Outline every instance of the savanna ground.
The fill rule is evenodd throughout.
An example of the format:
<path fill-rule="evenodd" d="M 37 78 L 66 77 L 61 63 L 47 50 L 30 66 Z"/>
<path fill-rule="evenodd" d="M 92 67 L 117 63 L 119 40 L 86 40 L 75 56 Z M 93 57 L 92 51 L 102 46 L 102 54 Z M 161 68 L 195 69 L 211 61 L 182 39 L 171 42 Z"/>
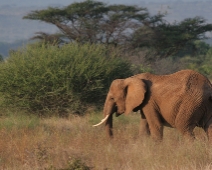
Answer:
<path fill-rule="evenodd" d="M 175 129 L 167 128 L 164 129 L 164 140 L 160 143 L 156 143 L 149 138 L 139 137 L 139 114 L 135 113 L 129 116 L 121 116 L 114 119 L 114 130 L 115 136 L 113 140 L 107 140 L 103 125 L 95 128 L 91 126 L 103 118 L 101 113 L 92 113 L 82 117 L 78 116 L 71 116 L 68 118 L 60 118 L 56 117 L 46 118 L 40 118 L 17 111 L 3 111 L 0 122 L 0 169 L 9 170 L 45 170 L 87 170 L 91 169 L 98 170 L 116 170 L 120 169 L 125 170 L 202 170 L 212 170 L 212 148 L 208 143 L 205 134 L 202 129 L 196 128 L 195 132 L 197 139 L 192 143 L 187 143 Z"/>

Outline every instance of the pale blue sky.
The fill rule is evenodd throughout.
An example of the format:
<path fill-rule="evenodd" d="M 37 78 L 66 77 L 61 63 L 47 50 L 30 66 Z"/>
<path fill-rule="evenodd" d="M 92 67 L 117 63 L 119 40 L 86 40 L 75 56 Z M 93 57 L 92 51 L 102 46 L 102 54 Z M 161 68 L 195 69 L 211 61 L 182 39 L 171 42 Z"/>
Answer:
<path fill-rule="evenodd" d="M 12 42 L 16 40 L 28 39 L 33 36 L 35 32 L 43 32 L 54 33 L 59 30 L 55 26 L 44 23 L 44 22 L 28 20 L 23 20 L 22 17 L 31 11 L 34 10 L 44 9 L 49 6 L 58 6 L 60 7 L 69 5 L 74 2 L 81 2 L 84 0 L 0 0 L 0 32 L 1 30 L 0 38 L 0 42 L 3 41 L 8 42 Z M 106 3 L 113 4 L 117 4 L 138 5 L 143 7 L 147 7 L 151 15 L 153 15 L 159 12 L 169 12 L 165 19 L 170 22 L 179 21 L 185 18 L 191 17 L 200 16 L 204 17 L 208 22 L 212 23 L 212 0 L 98 0 Z M 156 1 L 158 3 L 152 3 Z M 190 3 L 184 3 L 186 2 L 192 2 Z"/>
<path fill-rule="evenodd" d="M 46 6 L 59 5 L 63 6 L 71 4 L 73 2 L 80 2 L 84 0 L 0 0 L 0 6 L 4 5 L 8 5 L 25 6 Z M 150 3 L 153 2 L 161 3 L 164 2 L 176 2 L 174 1 L 180 2 L 178 1 L 187 2 L 194 2 L 194 0 L 100 0 L 98 1 L 102 1 L 106 3 L 114 3 L 112 4 L 121 3 L 125 3 L 130 4 L 128 3 L 134 4 L 138 4 L 142 2 Z M 212 1 L 212 0 L 195 0 L 201 2 L 208 1 Z"/>

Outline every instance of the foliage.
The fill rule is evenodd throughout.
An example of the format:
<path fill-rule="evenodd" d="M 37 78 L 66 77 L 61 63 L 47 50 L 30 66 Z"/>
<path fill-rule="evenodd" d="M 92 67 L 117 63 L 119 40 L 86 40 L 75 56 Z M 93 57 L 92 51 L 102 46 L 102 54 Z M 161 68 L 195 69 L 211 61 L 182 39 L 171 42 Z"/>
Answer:
<path fill-rule="evenodd" d="M 193 18 L 187 18 L 180 22 L 176 22 L 176 21 L 172 24 L 164 20 L 159 20 L 161 21 L 156 23 L 158 24 L 153 23 L 153 24 L 148 22 L 145 26 L 146 27 L 142 27 L 136 31 L 135 32 L 132 39 L 133 43 L 132 44 L 134 48 L 137 47 L 145 47 L 154 48 L 156 57 L 157 55 L 161 57 L 166 57 L 178 54 L 179 52 L 184 50 L 191 49 L 192 52 L 197 50 L 193 48 L 195 40 L 201 40 L 206 38 L 205 33 L 209 31 L 212 31 L 212 24 L 207 24 L 205 20 L 201 17 L 195 17 Z"/>
<path fill-rule="evenodd" d="M 54 45 L 58 45 L 58 44 L 62 43 L 62 40 L 60 39 L 62 35 L 60 34 L 50 34 L 42 32 L 36 32 L 35 34 L 37 35 L 33 37 L 32 36 L 31 40 L 41 40 L 42 42 L 42 43 Z"/>
<path fill-rule="evenodd" d="M 67 164 L 66 168 L 59 169 L 54 167 L 55 166 L 51 166 L 45 170 L 91 170 L 92 168 L 88 166 L 83 162 L 81 158 L 69 158 L 71 159 L 67 162 L 68 166 Z"/>
<path fill-rule="evenodd" d="M 132 67 L 131 65 L 134 74 L 138 74 L 146 72 L 148 72 L 152 73 L 153 71 L 153 69 L 149 66 L 147 65 L 146 67 L 144 64 L 140 64 L 136 65 L 137 64 L 132 64 Z"/>
<path fill-rule="evenodd" d="M 89 170 L 92 169 L 83 162 L 82 161 L 81 159 L 77 158 L 73 158 L 73 159 L 69 161 L 68 166 L 68 168 L 63 169 L 66 170 Z"/>
<path fill-rule="evenodd" d="M 60 48 L 37 44 L 29 45 L 24 49 L 11 53 L 9 58 L 5 62 L 1 63 L 0 72 L 0 91 L 4 99 L 5 106 L 24 108 L 34 112 L 52 111 L 61 113 L 68 111 L 69 108 L 74 112 L 81 113 L 87 104 L 90 104 L 102 102 L 111 81 L 116 78 L 123 78 L 131 75 L 130 64 L 125 60 L 118 56 L 118 51 L 106 47 L 101 45 L 91 45 L 87 44 L 83 45 L 75 44 L 71 44 L 65 45 Z"/>
<path fill-rule="evenodd" d="M 125 50 L 132 48 L 133 49 L 147 47 L 151 53 L 147 53 L 147 57 L 156 61 L 156 55 L 160 58 L 168 57 L 179 53 L 187 49 L 192 49 L 193 52 L 194 40 L 200 40 L 205 38 L 205 33 L 212 30 L 212 24 L 206 23 L 205 19 L 201 17 L 187 18 L 180 22 L 169 23 L 164 20 L 165 14 L 150 15 L 146 8 L 138 7 L 140 6 L 118 5 L 108 5 L 102 2 L 90 0 L 85 0 L 87 1 L 73 3 L 63 8 L 56 8 L 50 7 L 46 9 L 33 11 L 27 15 L 23 17 L 24 19 L 39 20 L 57 26 L 61 32 L 61 34 L 54 34 L 50 35 L 40 32 L 41 35 L 48 35 L 45 40 L 49 40 L 49 37 L 56 39 L 58 43 L 70 42 L 91 43 L 113 44 L 115 46 L 124 46 Z M 33 37 L 38 39 L 38 36 Z M 58 40 L 59 36 L 61 40 Z"/>
<path fill-rule="evenodd" d="M 212 78 L 212 66 L 211 68 L 212 62 L 212 47 L 211 47 L 207 44 L 201 41 L 198 41 L 194 42 L 194 49 L 196 49 L 196 53 L 195 51 L 192 56 L 188 54 L 180 58 L 181 62 L 184 63 L 185 67 L 191 69 L 195 70 L 209 77 L 210 78 Z"/>
<path fill-rule="evenodd" d="M 121 5 L 108 5 L 102 2 L 90 0 L 85 0 L 87 1 L 73 3 L 63 8 L 57 8 L 50 7 L 46 9 L 33 11 L 27 15 L 23 17 L 24 19 L 39 20 L 57 26 L 63 35 L 62 40 L 68 42 L 73 41 L 83 43 L 87 42 L 94 43 L 113 44 L 114 46 L 118 45 L 125 44 L 130 37 L 133 30 L 135 30 L 143 24 L 147 20 L 151 20 L 148 22 L 155 22 L 161 19 L 162 15 L 158 15 L 151 18 L 146 8 L 139 7 L 135 6 Z"/>
<path fill-rule="evenodd" d="M 194 41 L 194 47 L 193 45 L 194 49 L 193 47 L 194 51 L 194 54 L 197 55 L 206 55 L 208 52 L 210 48 L 210 45 L 203 41 Z"/>

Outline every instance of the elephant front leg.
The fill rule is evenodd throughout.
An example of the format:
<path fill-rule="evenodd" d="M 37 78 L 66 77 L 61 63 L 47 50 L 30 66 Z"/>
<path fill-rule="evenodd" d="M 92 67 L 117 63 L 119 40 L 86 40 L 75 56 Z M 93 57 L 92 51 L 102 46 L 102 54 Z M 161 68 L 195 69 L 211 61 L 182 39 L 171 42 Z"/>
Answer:
<path fill-rule="evenodd" d="M 161 121 L 160 115 L 153 107 L 151 108 L 147 108 L 143 109 L 143 112 L 145 116 L 148 123 L 148 127 L 150 132 L 151 137 L 156 141 L 161 141 L 163 137 L 163 125 Z"/>
<path fill-rule="evenodd" d="M 140 127 L 139 134 L 139 135 L 143 137 L 144 135 L 144 137 L 148 137 L 150 134 L 149 126 L 147 121 L 142 111 L 140 111 L 141 115 Z"/>

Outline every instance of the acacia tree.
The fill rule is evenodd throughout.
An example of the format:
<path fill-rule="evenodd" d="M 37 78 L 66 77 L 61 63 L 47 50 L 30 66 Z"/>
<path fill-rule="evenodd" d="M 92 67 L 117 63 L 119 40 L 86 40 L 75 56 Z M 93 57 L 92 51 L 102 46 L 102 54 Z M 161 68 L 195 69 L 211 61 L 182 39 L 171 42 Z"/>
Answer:
<path fill-rule="evenodd" d="M 77 2 L 73 3 L 66 7 L 62 8 L 55 8 L 49 7 L 48 9 L 40 10 L 33 11 L 27 15 L 23 17 L 24 19 L 39 20 L 51 24 L 56 25 L 62 33 L 64 35 L 62 39 L 63 41 L 84 43 L 85 42 L 95 43 L 112 44 L 114 45 L 123 44 L 130 38 L 133 32 L 143 25 L 143 23 L 151 19 L 148 12 L 146 8 L 136 7 L 138 6 L 116 5 L 108 5 L 102 2 L 95 1 L 91 0 L 87 0 L 83 2 Z M 156 20 L 150 22 L 156 22 L 162 18 L 162 15 L 158 15 Z M 40 32 L 41 36 L 45 33 Z"/>
<path fill-rule="evenodd" d="M 124 46 L 124 50 L 146 47 L 153 53 L 153 60 L 155 56 L 162 58 L 176 54 L 185 49 L 194 47 L 193 43 L 197 40 L 205 39 L 205 33 L 212 30 L 212 24 L 206 23 L 205 19 L 200 17 L 188 18 L 180 22 L 169 23 L 164 19 L 165 14 L 159 14 L 151 16 L 146 8 L 138 7 L 140 6 L 116 5 L 108 5 L 102 2 L 87 0 L 83 2 L 76 2 L 62 8 L 52 7 L 42 10 L 36 10 L 23 17 L 24 19 L 39 20 L 56 26 L 60 30 L 60 34 L 51 34 L 40 32 L 32 38 L 36 38 L 52 42 L 52 40 L 57 40 L 52 44 L 74 42 L 83 43 L 99 43 L 108 45 L 111 44 L 115 46 Z"/>
<path fill-rule="evenodd" d="M 149 47 L 154 49 L 155 53 L 155 55 L 157 55 L 161 58 L 166 57 L 177 54 L 177 53 L 181 51 L 190 49 L 190 52 L 194 53 L 196 49 L 195 44 L 196 40 L 201 40 L 206 39 L 205 33 L 209 31 L 212 31 L 212 24 L 208 24 L 204 18 L 200 17 L 195 17 L 193 18 L 187 18 L 180 22 L 175 22 L 172 24 L 164 20 L 159 20 L 161 21 L 156 24 L 148 23 L 144 26 L 135 31 L 131 39 L 133 48 L 142 47 Z"/>
<path fill-rule="evenodd" d="M 32 40 L 36 40 L 36 39 L 40 40 L 45 44 L 57 45 L 63 42 L 61 38 L 63 35 L 59 34 L 50 34 L 42 32 L 37 32 L 35 33 L 36 35 L 30 39 Z"/>

